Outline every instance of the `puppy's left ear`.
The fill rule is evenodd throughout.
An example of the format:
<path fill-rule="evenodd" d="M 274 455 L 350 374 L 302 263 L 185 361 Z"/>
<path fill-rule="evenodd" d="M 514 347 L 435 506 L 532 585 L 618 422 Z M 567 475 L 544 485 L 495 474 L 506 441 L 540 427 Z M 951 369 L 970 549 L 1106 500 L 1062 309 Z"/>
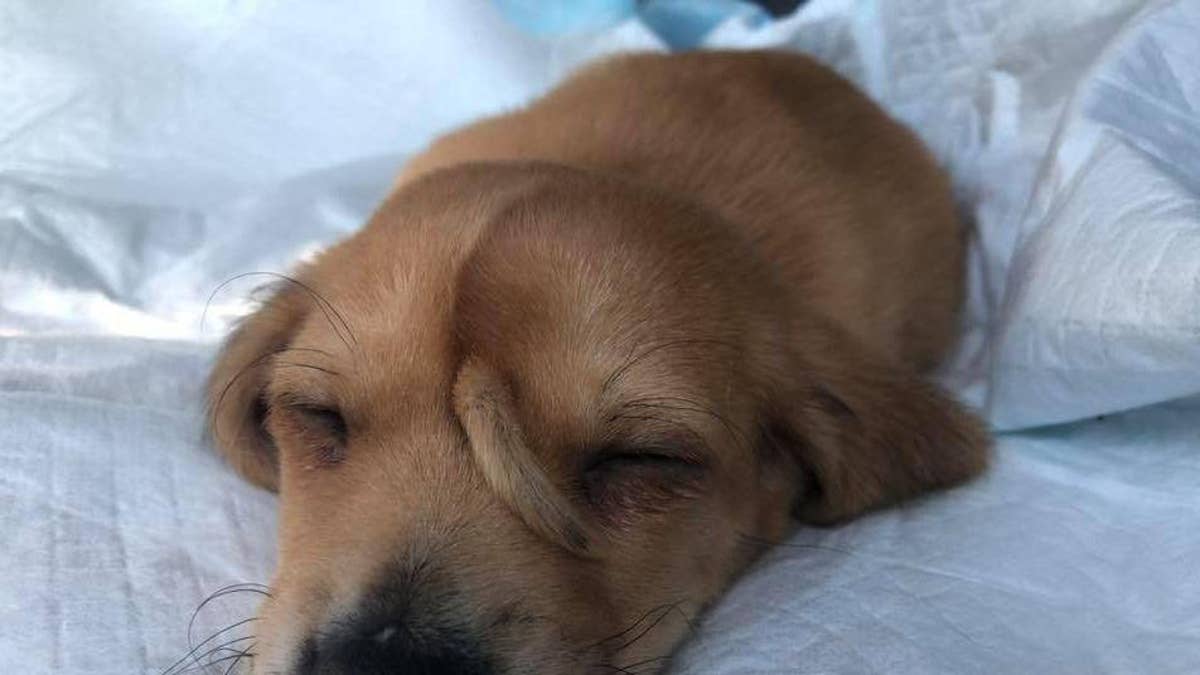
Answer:
<path fill-rule="evenodd" d="M 795 514 L 803 521 L 818 524 L 832 524 L 927 491 L 958 484 L 980 473 L 986 467 L 990 444 L 984 425 L 970 412 L 912 370 L 869 352 L 832 326 L 809 325 L 813 332 L 798 344 L 801 376 L 783 403 L 777 403 L 776 430 L 806 475 Z"/>

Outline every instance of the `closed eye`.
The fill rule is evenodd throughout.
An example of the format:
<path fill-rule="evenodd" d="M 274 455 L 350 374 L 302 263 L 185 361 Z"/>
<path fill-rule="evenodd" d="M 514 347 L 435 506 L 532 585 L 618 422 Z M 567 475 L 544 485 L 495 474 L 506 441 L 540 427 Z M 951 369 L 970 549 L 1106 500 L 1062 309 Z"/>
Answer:
<path fill-rule="evenodd" d="M 311 459 L 309 466 L 330 466 L 341 462 L 345 457 L 347 444 L 349 439 L 349 428 L 341 412 L 335 407 L 305 403 L 290 402 L 274 407 L 271 412 L 272 417 L 277 418 L 281 425 Z"/>
<path fill-rule="evenodd" d="M 308 423 L 324 432 L 340 443 L 344 443 L 347 439 L 348 433 L 347 425 L 340 411 L 331 407 L 308 405 L 295 405 L 290 408 L 308 421 Z"/>
<path fill-rule="evenodd" d="M 669 449 L 648 448 L 618 449 L 610 448 L 597 453 L 584 469 L 582 485 L 588 501 L 606 520 L 626 522 L 639 514 L 665 511 L 681 499 L 697 494 L 707 473 L 705 465 L 693 458 L 676 453 Z"/>
<path fill-rule="evenodd" d="M 618 470 L 624 468 L 637 468 L 671 470 L 696 465 L 693 461 L 669 453 L 652 450 L 627 450 L 602 453 L 591 461 L 586 470 L 588 472 L 608 470 Z"/>

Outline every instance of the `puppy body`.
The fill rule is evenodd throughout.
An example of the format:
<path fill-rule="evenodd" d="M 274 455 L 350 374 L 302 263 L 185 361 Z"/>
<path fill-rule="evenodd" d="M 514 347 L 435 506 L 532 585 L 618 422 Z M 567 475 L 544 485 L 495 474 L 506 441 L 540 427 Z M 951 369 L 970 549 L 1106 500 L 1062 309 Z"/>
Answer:
<path fill-rule="evenodd" d="M 914 138 L 838 77 L 804 57 L 768 53 L 625 57 L 590 68 L 522 111 L 480 122 L 441 139 L 407 166 L 395 191 L 363 230 L 305 267 L 232 336 L 212 376 L 213 433 L 228 457 L 251 480 L 281 492 L 280 569 L 259 624 L 256 672 L 389 672 L 570 673 L 660 669 L 694 618 L 766 544 L 784 537 L 794 517 L 823 524 L 971 476 L 984 465 L 986 439 L 975 420 L 916 376 L 937 362 L 952 338 L 961 289 L 963 238 L 944 179 Z"/>
<path fill-rule="evenodd" d="M 698 52 L 665 58 L 653 55 L 628 56 L 594 65 L 526 109 L 475 124 L 445 137 L 408 165 L 400 180 L 401 185 L 433 169 L 486 160 L 540 160 L 596 170 L 676 195 L 702 206 L 740 232 L 778 276 L 783 292 L 833 319 L 878 354 L 923 369 L 936 364 L 954 336 L 962 286 L 964 230 L 955 216 L 948 181 L 910 132 L 884 114 L 839 76 L 807 58 L 770 52 L 724 53 Z"/>

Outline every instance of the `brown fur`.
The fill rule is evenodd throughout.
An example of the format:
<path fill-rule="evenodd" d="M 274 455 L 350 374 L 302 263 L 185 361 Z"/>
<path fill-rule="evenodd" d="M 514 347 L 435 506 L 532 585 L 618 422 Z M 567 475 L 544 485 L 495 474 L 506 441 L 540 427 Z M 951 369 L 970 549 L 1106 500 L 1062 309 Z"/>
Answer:
<path fill-rule="evenodd" d="M 212 375 L 213 431 L 227 457 L 249 480 L 281 492 L 280 569 L 259 624 L 255 672 L 304 672 L 335 649 L 328 628 L 382 615 L 426 645 L 449 633 L 464 634 L 497 673 L 603 673 L 644 661 L 638 673 L 660 667 L 693 620 L 768 543 L 785 537 L 794 519 L 827 524 L 975 475 L 985 465 L 987 438 L 976 420 L 920 377 L 951 344 L 962 290 L 964 232 L 954 215 L 946 179 L 911 135 L 840 78 L 802 56 L 763 52 L 621 57 L 589 68 L 526 109 L 478 123 L 441 139 L 407 166 L 396 190 L 363 230 L 306 266 L 231 337 Z"/>

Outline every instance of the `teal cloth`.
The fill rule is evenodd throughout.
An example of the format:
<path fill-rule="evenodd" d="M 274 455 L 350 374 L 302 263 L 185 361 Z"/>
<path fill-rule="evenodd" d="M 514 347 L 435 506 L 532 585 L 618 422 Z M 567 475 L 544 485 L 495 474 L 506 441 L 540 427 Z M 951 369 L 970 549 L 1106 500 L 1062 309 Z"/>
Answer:
<path fill-rule="evenodd" d="M 543 38 L 561 37 L 599 31 L 630 19 L 640 20 L 672 49 L 688 49 L 696 46 L 720 23 L 736 16 L 754 24 L 770 21 L 770 15 L 758 6 L 741 0 L 588 0 L 495 0 L 498 7 L 511 22 L 529 34 Z"/>

